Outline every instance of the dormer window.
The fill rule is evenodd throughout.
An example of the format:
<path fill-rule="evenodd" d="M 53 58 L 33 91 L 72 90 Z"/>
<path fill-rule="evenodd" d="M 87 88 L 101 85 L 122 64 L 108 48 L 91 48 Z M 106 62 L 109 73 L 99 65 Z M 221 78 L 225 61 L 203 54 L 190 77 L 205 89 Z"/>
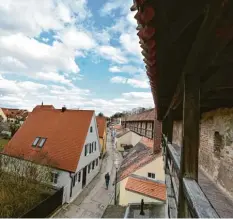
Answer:
<path fill-rule="evenodd" d="M 36 137 L 36 138 L 33 143 L 32 145 L 33 147 L 37 147 L 42 148 L 44 145 L 46 141 L 46 138 L 40 137 Z"/>

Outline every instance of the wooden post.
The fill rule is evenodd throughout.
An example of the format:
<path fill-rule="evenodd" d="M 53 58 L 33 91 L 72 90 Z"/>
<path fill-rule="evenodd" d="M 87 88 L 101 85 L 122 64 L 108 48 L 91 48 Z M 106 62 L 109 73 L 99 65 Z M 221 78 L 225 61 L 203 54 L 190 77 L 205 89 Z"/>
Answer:
<path fill-rule="evenodd" d="M 198 162 L 199 140 L 199 132 L 200 110 L 200 81 L 199 77 L 195 74 L 184 74 L 184 85 L 183 108 L 183 140 L 182 138 L 183 143 L 181 151 L 181 165 L 179 185 L 179 194 L 178 213 L 178 217 L 184 218 L 189 216 L 188 210 L 187 203 L 184 196 L 183 181 L 183 177 L 188 177 L 193 179 L 197 181 L 198 179 Z"/>
<path fill-rule="evenodd" d="M 171 110 L 168 115 L 167 122 L 167 134 L 168 142 L 172 144 L 173 132 L 173 111 Z"/>

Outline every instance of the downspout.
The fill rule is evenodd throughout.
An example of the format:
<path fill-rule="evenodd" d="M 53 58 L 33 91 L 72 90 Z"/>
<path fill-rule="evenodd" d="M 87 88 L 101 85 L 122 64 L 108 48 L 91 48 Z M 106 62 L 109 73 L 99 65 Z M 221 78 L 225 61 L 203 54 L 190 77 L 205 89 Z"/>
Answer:
<path fill-rule="evenodd" d="M 72 190 L 73 186 L 72 188 L 73 183 L 73 179 L 71 171 L 70 173 L 69 171 L 71 180 L 70 191 L 70 197 L 72 197 Z"/>

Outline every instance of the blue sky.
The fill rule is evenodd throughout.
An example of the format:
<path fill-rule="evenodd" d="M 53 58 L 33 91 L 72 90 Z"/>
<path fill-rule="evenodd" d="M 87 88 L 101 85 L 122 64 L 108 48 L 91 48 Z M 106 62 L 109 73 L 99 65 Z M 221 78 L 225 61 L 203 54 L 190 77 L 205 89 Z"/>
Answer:
<path fill-rule="evenodd" d="M 134 15 L 129 9 L 132 4 L 133 0 L 20 0 L 14 1 L 6 0 L 0 2 L 0 106 L 9 107 L 25 108 L 30 110 L 42 101 L 46 104 L 53 104 L 57 109 L 65 105 L 69 108 L 91 109 L 110 115 L 117 111 L 129 110 L 136 107 L 149 107 L 153 106 L 152 96 L 142 60 L 141 50 L 139 46 Z"/>

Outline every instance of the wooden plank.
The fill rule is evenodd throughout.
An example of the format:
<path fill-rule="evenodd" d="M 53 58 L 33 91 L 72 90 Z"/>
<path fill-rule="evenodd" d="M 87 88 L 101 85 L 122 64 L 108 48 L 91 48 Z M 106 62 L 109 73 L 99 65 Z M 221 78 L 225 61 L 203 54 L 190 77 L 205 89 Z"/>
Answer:
<path fill-rule="evenodd" d="M 195 180 L 188 178 L 184 178 L 183 181 L 183 185 L 185 193 L 185 195 L 189 208 L 190 214 L 191 212 L 192 217 L 199 218 L 219 218 L 219 216 L 213 207 L 210 203 L 205 195 Z"/>
<path fill-rule="evenodd" d="M 180 169 L 180 155 L 177 150 L 176 150 L 172 144 L 168 144 L 167 148 L 168 150 L 168 152 L 171 157 L 175 168 L 178 175 L 179 175 Z"/>
<path fill-rule="evenodd" d="M 166 186 L 167 190 L 167 196 L 170 197 L 174 197 L 174 194 L 171 183 L 171 176 L 168 174 L 166 174 L 165 177 Z"/>
<path fill-rule="evenodd" d="M 175 199 L 171 197 L 168 197 L 168 203 L 169 217 L 172 218 L 177 218 L 177 208 Z"/>
<path fill-rule="evenodd" d="M 172 144 L 173 130 L 173 111 L 171 110 L 168 115 L 167 122 L 167 133 L 168 141 L 171 145 Z"/>
<path fill-rule="evenodd" d="M 206 11 L 206 16 L 199 30 L 195 41 L 187 59 L 187 62 L 183 70 L 183 88 L 184 92 L 183 101 L 183 146 L 181 152 L 181 161 L 179 193 L 178 216 L 183 218 L 188 216 L 188 211 L 186 202 L 184 197 L 183 184 L 183 177 L 190 177 L 197 180 L 198 176 L 198 160 L 199 138 L 199 130 L 200 108 L 200 75 L 206 68 L 213 55 L 213 54 L 207 52 L 207 49 L 209 49 L 211 44 L 210 44 L 216 36 L 216 28 L 220 19 L 222 15 L 223 9 L 223 5 L 221 0 L 214 0 L 211 1 L 207 10 Z"/>
<path fill-rule="evenodd" d="M 176 201 L 176 202 L 178 206 L 178 197 L 179 191 L 178 190 L 179 188 L 176 183 L 174 177 L 171 177 L 173 192 L 174 190 L 174 197 Z"/>

